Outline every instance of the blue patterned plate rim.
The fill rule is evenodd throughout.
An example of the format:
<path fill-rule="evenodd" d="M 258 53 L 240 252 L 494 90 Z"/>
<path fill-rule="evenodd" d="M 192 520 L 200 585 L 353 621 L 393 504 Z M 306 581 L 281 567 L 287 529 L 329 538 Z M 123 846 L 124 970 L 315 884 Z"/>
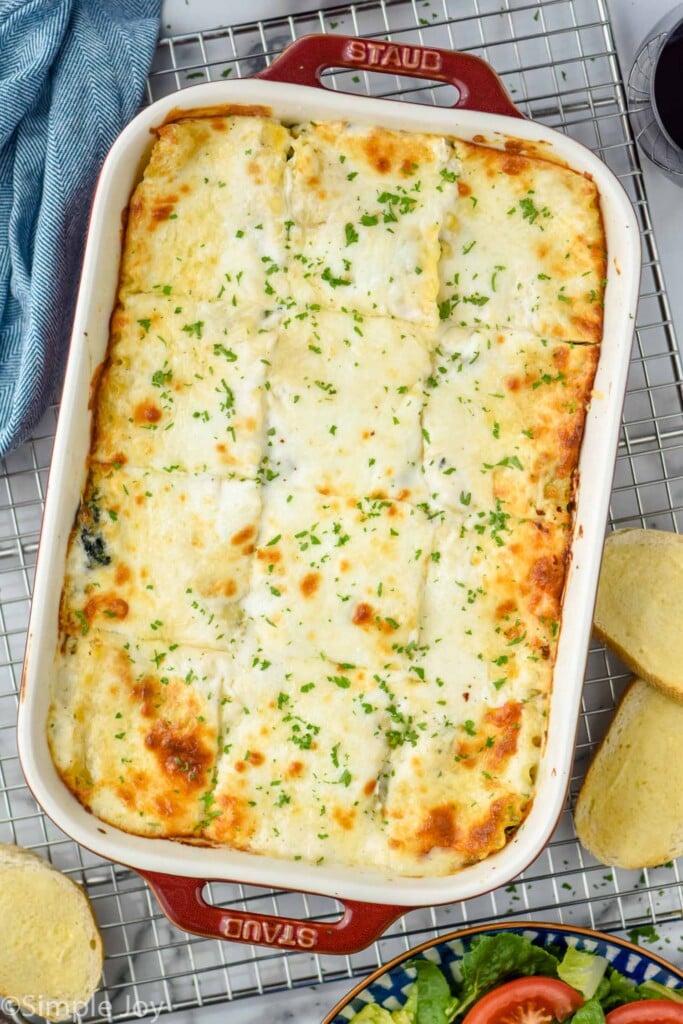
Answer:
<path fill-rule="evenodd" d="M 541 946 L 557 945 L 564 946 L 572 945 L 579 949 L 605 956 L 612 966 L 637 983 L 653 981 L 672 987 L 683 981 L 683 972 L 662 958 L 624 939 L 590 929 L 547 922 L 526 922 L 522 923 L 494 923 L 461 929 L 424 942 L 397 956 L 376 970 L 357 985 L 329 1012 L 321 1024 L 346 1024 L 369 1002 L 376 1003 L 390 1010 L 398 1009 L 405 1002 L 407 991 L 414 980 L 414 973 L 409 973 L 402 965 L 418 956 L 435 962 L 451 980 L 459 980 L 459 963 L 474 939 L 481 935 L 502 932 L 512 932 L 522 935 Z"/>

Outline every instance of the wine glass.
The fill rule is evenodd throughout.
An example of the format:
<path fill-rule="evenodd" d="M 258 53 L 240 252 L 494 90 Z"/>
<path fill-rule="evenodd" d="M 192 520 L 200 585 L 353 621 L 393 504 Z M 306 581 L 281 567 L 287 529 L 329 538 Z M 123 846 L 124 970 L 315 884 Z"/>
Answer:
<path fill-rule="evenodd" d="M 628 79 L 627 96 L 630 117 L 636 140 L 647 157 L 677 183 L 683 184 L 683 3 L 659 21 L 640 47 Z"/>

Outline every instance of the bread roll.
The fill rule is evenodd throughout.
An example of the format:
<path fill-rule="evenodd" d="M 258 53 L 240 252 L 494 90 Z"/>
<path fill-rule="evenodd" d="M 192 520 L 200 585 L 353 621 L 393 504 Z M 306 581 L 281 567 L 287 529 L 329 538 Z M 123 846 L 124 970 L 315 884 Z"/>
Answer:
<path fill-rule="evenodd" d="M 591 764 L 575 806 L 575 828 L 581 844 L 604 864 L 633 869 L 659 865 L 683 855 L 683 703 L 674 701 L 641 679 L 635 679 L 626 691 L 608 731 Z"/>
<path fill-rule="evenodd" d="M 683 702 L 683 536 L 659 530 L 623 529 L 609 535 L 605 544 L 594 618 L 594 629 L 597 636 L 618 654 L 634 673 L 666 692 L 673 699 Z"/>
<path fill-rule="evenodd" d="M 81 888 L 41 858 L 16 846 L 0 845 L 0 920 L 4 925 L 0 951 L 0 995 L 13 1000 L 23 1009 L 55 1021 L 64 1020 L 86 1005 L 98 986 L 103 960 L 102 942 L 87 898 Z"/>

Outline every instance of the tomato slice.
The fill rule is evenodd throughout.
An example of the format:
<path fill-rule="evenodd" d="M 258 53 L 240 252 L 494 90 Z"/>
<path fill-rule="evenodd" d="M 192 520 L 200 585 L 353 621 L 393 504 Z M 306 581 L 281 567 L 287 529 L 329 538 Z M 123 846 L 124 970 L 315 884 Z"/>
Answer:
<path fill-rule="evenodd" d="M 683 1004 L 667 1000 L 642 1000 L 623 1005 L 611 1011 L 606 1017 L 607 1024 L 683 1024 Z"/>
<path fill-rule="evenodd" d="M 549 1024 L 554 1021 L 562 1022 L 582 1005 L 584 1001 L 580 993 L 562 981 L 542 976 L 531 976 L 504 983 L 484 996 L 473 1006 L 464 1019 L 463 1024 Z"/>

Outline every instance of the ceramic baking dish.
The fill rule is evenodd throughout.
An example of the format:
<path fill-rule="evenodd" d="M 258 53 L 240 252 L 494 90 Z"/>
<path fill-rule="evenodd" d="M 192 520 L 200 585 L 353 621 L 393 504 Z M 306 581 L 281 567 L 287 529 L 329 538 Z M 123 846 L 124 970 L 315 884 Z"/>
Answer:
<path fill-rule="evenodd" d="M 339 36 L 313 36 L 297 41 L 258 78 L 201 85 L 162 99 L 143 111 L 121 134 L 104 164 L 95 195 L 48 488 L 29 629 L 19 719 L 19 750 L 27 782 L 44 810 L 61 829 L 95 853 L 135 869 L 148 880 L 169 918 L 184 929 L 206 935 L 275 946 L 344 953 L 363 948 L 407 908 L 467 899 L 496 888 L 519 874 L 544 847 L 563 809 L 570 774 L 588 642 L 633 331 L 640 262 L 639 233 L 632 208 L 618 181 L 593 153 L 572 140 L 519 114 L 492 69 L 477 58 L 462 54 Z M 505 849 L 446 878 L 399 878 L 375 869 L 321 866 L 126 834 L 88 814 L 62 783 L 52 763 L 46 741 L 46 723 L 66 547 L 85 478 L 91 426 L 90 391 L 92 378 L 105 355 L 118 278 L 122 218 L 151 148 L 153 128 L 178 113 L 236 106 L 265 107 L 283 121 L 344 119 L 391 128 L 452 135 L 502 148 L 511 140 L 594 178 L 600 193 L 608 250 L 603 344 L 580 460 L 575 526 L 547 736 L 534 802 L 527 818 Z M 206 880 L 236 880 L 249 884 L 319 893 L 338 898 L 346 909 L 338 922 L 299 921 L 223 909 L 207 904 L 201 893 Z M 334 93 L 320 86 L 321 71 L 334 67 L 387 71 L 453 83 L 459 91 L 458 107 L 445 109 Z"/>

